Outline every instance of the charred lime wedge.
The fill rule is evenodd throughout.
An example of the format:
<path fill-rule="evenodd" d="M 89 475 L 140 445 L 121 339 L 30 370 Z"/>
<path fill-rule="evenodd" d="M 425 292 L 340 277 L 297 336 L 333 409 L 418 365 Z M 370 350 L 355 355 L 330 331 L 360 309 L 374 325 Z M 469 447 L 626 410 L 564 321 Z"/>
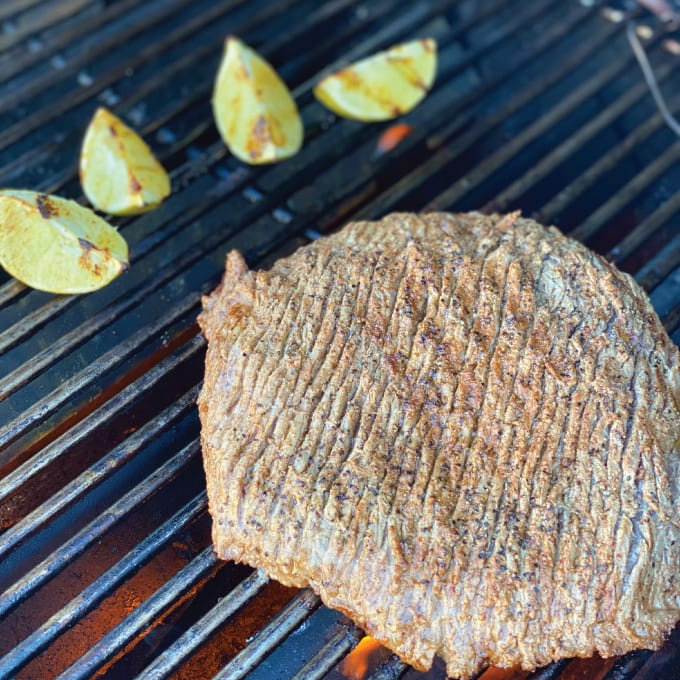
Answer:
<path fill-rule="evenodd" d="M 113 215 L 132 215 L 146 212 L 156 207 L 170 194 L 171 188 L 169 177 L 163 167 L 154 156 L 150 148 L 138 134 L 105 108 L 99 108 L 95 113 L 86 131 L 80 155 L 80 177 L 84 192 L 91 204 L 98 209 Z"/>
<path fill-rule="evenodd" d="M 369 122 L 390 120 L 411 110 L 423 99 L 433 84 L 437 66 L 437 45 L 433 39 L 424 39 L 398 45 L 361 60 L 322 79 L 314 88 L 315 97 L 329 109 L 343 117 Z"/>
<path fill-rule="evenodd" d="M 6 271 L 24 284 L 40 290 L 63 294 L 91 292 L 106 285 L 128 267 L 128 246 L 117 230 L 90 210 L 73 201 L 31 191 L 5 189 L 0 191 L 0 263 Z"/>
<path fill-rule="evenodd" d="M 246 163 L 257 164 L 278 162 L 299 152 L 303 139 L 303 128 L 297 107 L 287 87 L 268 62 L 237 38 L 232 36 L 226 39 L 224 55 L 215 81 L 212 103 L 216 125 L 225 143 L 233 155 Z"/>

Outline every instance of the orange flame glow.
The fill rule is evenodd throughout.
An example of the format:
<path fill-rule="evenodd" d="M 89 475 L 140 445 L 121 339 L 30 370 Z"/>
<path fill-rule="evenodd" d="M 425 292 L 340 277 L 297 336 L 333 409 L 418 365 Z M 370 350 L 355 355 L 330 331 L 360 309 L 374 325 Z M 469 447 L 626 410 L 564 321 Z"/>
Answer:
<path fill-rule="evenodd" d="M 363 680 L 366 676 L 370 667 L 371 659 L 372 654 L 382 649 L 382 645 L 370 636 L 365 636 L 358 644 L 345 658 L 339 668 L 340 673 L 349 680 Z"/>
<path fill-rule="evenodd" d="M 376 149 L 376 155 L 381 155 L 390 151 L 400 144 L 403 140 L 413 132 L 413 128 L 409 125 L 405 123 L 398 123 L 387 128 L 380 136 L 377 142 Z"/>

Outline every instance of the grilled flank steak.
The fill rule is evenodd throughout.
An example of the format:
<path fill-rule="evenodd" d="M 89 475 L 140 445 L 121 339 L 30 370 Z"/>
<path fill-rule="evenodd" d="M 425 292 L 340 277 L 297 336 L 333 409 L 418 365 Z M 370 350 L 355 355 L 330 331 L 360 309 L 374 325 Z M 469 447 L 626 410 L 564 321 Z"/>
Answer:
<path fill-rule="evenodd" d="M 438 654 L 452 676 L 469 676 L 488 664 L 533 668 L 562 657 L 619 654 L 638 647 L 657 648 L 680 616 L 680 357 L 639 285 L 584 246 L 517 214 L 502 217 L 473 214 L 393 214 L 378 222 L 358 222 L 279 261 L 269 271 L 251 272 L 238 252 L 229 253 L 222 285 L 205 299 L 200 324 L 209 342 L 200 406 L 203 451 L 215 548 L 220 557 L 252 564 L 287 585 L 312 587 L 326 604 L 341 611 L 416 668 L 427 669 Z"/>

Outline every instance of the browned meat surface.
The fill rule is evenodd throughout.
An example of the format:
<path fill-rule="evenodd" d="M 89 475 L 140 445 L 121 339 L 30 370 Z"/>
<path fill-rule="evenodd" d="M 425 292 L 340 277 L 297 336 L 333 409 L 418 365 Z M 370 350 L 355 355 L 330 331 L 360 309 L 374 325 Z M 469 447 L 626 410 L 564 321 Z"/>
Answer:
<path fill-rule="evenodd" d="M 642 290 L 629 278 L 578 243 L 519 216 L 395 214 L 375 223 L 356 223 L 277 262 L 270 271 L 250 272 L 238 252 L 229 253 L 223 284 L 205 300 L 200 322 L 209 342 L 200 408 L 204 458 L 215 547 L 219 556 L 256 565 L 284 584 L 313 587 L 327 604 L 342 611 L 406 661 L 423 670 L 440 654 L 452 676 L 468 676 L 489 663 L 533 668 L 560 657 L 619 654 L 636 647 L 656 648 L 680 616 L 680 358 Z"/>

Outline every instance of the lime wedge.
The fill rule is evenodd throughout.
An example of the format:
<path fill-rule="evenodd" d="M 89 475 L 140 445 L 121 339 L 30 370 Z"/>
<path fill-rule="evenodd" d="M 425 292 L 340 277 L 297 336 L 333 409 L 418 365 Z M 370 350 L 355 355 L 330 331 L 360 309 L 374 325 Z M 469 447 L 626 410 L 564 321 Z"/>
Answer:
<path fill-rule="evenodd" d="M 28 286 L 45 291 L 62 294 L 91 292 L 107 284 L 128 267 L 128 248 L 126 242 L 114 228 L 90 210 L 73 201 L 31 191 L 13 190 L 0 190 L 0 264 L 10 274 Z"/>
<path fill-rule="evenodd" d="M 263 58 L 237 38 L 231 36 L 226 40 L 224 54 L 216 78 L 212 102 L 214 116 L 218 130 L 232 154 L 246 163 L 255 164 L 276 162 L 292 156 L 299 151 L 303 140 L 303 126 L 295 103 L 287 87 L 274 70 Z"/>
<path fill-rule="evenodd" d="M 86 131 L 80 155 L 80 177 L 84 192 L 91 204 L 100 210 L 115 215 L 131 215 L 143 213 L 157 207 L 170 193 L 171 189 L 169 177 L 163 167 L 154 156 L 150 148 L 138 134 L 105 108 L 99 108 L 95 113 Z"/>
<path fill-rule="evenodd" d="M 437 45 L 434 39 L 424 39 L 397 45 L 355 63 L 322 79 L 314 88 L 315 97 L 329 109 L 343 117 L 369 122 L 390 120 L 411 110 L 423 99 L 433 84 L 437 66 Z"/>

